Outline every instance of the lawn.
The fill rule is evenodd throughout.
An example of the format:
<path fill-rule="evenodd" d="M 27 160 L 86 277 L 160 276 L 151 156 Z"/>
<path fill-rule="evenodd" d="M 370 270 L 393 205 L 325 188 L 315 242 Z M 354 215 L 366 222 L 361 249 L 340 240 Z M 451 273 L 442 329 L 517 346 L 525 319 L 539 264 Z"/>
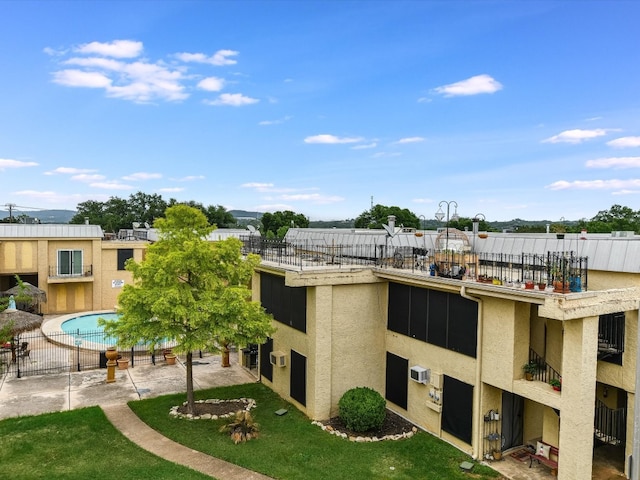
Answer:
<path fill-rule="evenodd" d="M 84 480 L 94 478 L 115 478 L 119 480 L 176 479 L 193 480 L 210 479 L 210 477 L 159 458 L 133 444 L 111 425 L 100 408 L 92 407 L 78 410 L 34 416 L 5 419 L 0 422 L 0 476 L 24 480 L 39 479 Z"/>
<path fill-rule="evenodd" d="M 171 407 L 185 401 L 185 394 L 166 396 L 129 403 L 131 408 L 148 424 L 168 437 L 186 446 L 276 478 L 285 480 L 366 479 L 480 479 L 499 478 L 499 474 L 488 467 L 476 464 L 472 476 L 459 469 L 460 462 L 471 460 L 468 456 L 446 443 L 422 431 L 410 439 L 367 443 L 351 442 L 329 434 L 314 426 L 304 415 L 262 384 L 253 383 L 236 386 L 197 391 L 196 399 L 218 398 L 225 399 L 248 397 L 256 399 L 257 406 L 252 412 L 261 429 L 260 438 L 235 446 L 228 437 L 218 431 L 226 420 L 190 420 L 171 417 L 167 414 Z M 278 417 L 274 412 L 285 407 L 289 413 Z"/>

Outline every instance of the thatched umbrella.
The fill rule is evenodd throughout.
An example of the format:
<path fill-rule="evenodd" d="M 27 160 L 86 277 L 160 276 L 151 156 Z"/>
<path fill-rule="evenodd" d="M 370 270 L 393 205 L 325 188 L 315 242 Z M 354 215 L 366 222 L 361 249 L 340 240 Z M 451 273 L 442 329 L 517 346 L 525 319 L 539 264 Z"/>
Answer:
<path fill-rule="evenodd" d="M 19 298 L 22 297 L 29 297 L 36 308 L 35 311 L 40 312 L 39 304 L 47 302 L 46 292 L 33 285 L 28 282 L 23 282 L 3 292 L 4 297 L 12 295 Z M 24 303 L 19 301 L 18 301 L 18 303 Z"/>
<path fill-rule="evenodd" d="M 34 314 L 13 308 L 8 308 L 1 312 L 0 313 L 0 330 L 4 329 L 5 327 L 10 326 L 10 333 L 12 336 L 11 347 L 12 357 L 12 361 L 16 361 L 16 337 L 20 335 L 21 333 L 32 330 L 41 326 L 43 320 L 42 316 Z"/>

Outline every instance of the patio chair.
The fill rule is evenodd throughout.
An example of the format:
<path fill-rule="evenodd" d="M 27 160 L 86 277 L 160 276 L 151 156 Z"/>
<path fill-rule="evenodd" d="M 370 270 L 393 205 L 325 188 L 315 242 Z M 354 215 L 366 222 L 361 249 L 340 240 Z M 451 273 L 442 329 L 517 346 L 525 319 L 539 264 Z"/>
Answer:
<path fill-rule="evenodd" d="M 27 341 L 21 343 L 18 350 L 20 351 L 24 351 L 28 349 L 28 346 L 29 342 L 25 342 Z"/>
<path fill-rule="evenodd" d="M 17 356 L 19 359 L 24 361 L 25 358 L 30 358 L 30 349 L 24 349 L 26 350 L 22 350 L 17 353 Z"/>

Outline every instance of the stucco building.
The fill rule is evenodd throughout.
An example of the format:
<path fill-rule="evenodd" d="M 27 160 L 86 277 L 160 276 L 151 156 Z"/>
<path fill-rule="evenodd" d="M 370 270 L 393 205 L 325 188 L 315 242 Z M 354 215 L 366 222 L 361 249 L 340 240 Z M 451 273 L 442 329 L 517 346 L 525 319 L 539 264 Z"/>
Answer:
<path fill-rule="evenodd" d="M 277 330 L 259 352 L 259 379 L 314 419 L 321 420 L 336 416 L 338 400 L 347 389 L 367 385 L 384 395 L 390 409 L 480 460 L 515 446 L 541 441 L 558 449 L 558 479 L 591 479 L 592 455 L 599 442 L 617 445 L 627 475 L 634 444 L 634 428 L 640 270 L 640 237 L 612 235 L 556 235 L 478 234 L 448 230 L 439 232 L 290 229 L 284 244 L 267 244 L 253 232 L 214 232 L 212 242 L 230 235 L 243 237 L 246 250 L 261 253 L 263 261 L 252 278 L 253 295 L 274 315 Z M 0 292 L 12 287 L 15 274 L 48 293 L 42 313 L 55 314 L 114 308 L 123 285 L 132 280 L 124 265 L 128 257 L 140 261 L 155 232 L 137 228 L 112 237 L 93 225 L 28 225 L 0 224 Z M 559 274 L 579 274 L 566 293 L 555 293 L 551 284 L 558 272 L 551 268 L 554 261 L 572 267 Z M 532 360 L 537 366 L 533 381 L 527 381 L 522 366 Z M 548 287 L 524 288 L 524 280 L 544 281 Z M 555 392 L 548 383 L 551 378 L 561 379 L 562 389 Z M 482 277 L 494 279 L 491 283 L 477 281 Z"/>

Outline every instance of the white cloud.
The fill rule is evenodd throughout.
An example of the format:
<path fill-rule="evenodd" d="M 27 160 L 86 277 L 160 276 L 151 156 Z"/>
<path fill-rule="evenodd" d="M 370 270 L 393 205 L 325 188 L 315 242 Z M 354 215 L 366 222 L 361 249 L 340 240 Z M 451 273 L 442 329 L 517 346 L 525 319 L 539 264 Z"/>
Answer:
<path fill-rule="evenodd" d="M 143 52 L 143 42 L 127 40 L 115 40 L 112 42 L 103 43 L 99 42 L 93 42 L 79 46 L 75 51 L 85 54 L 96 54 L 109 57 L 122 58 L 132 58 L 137 57 Z"/>
<path fill-rule="evenodd" d="M 21 168 L 38 166 L 39 164 L 35 162 L 27 162 L 11 159 L 6 159 L 0 158 L 0 171 L 4 171 L 5 169 L 12 168 Z"/>
<path fill-rule="evenodd" d="M 127 64 L 124 62 L 107 58 L 97 57 L 82 58 L 80 57 L 73 57 L 61 63 L 68 65 L 75 65 L 90 68 L 96 68 L 117 71 L 122 71 Z"/>
<path fill-rule="evenodd" d="M 368 144 L 362 144 L 353 146 L 353 147 L 350 148 L 354 150 L 368 149 L 375 148 L 377 145 L 376 141 L 372 143 Z"/>
<path fill-rule="evenodd" d="M 416 198 L 411 200 L 413 201 L 411 202 L 422 204 L 427 204 L 434 203 L 434 201 L 433 199 L 423 198 Z"/>
<path fill-rule="evenodd" d="M 571 182 L 562 180 L 546 186 L 546 188 L 553 190 L 613 190 L 636 189 L 640 189 L 640 179 L 627 179 L 623 180 L 615 179 L 609 180 L 574 181 Z"/>
<path fill-rule="evenodd" d="M 187 53 L 185 52 L 174 55 L 183 62 L 189 62 L 210 64 L 216 66 L 233 65 L 237 63 L 237 60 L 228 57 L 238 56 L 239 52 L 232 50 L 220 50 L 210 56 L 208 56 L 202 53 Z"/>
<path fill-rule="evenodd" d="M 101 88 L 108 88 L 111 86 L 112 80 L 102 73 L 96 72 L 90 72 L 73 69 L 67 69 L 65 70 L 57 71 L 53 73 L 54 82 L 65 86 L 74 87 Z"/>
<path fill-rule="evenodd" d="M 616 148 L 623 148 L 636 147 L 640 147 L 640 136 L 629 136 L 627 137 L 623 137 L 609 141 L 606 145 Z"/>
<path fill-rule="evenodd" d="M 178 181 L 181 182 L 185 182 L 198 180 L 202 180 L 206 178 L 206 177 L 202 175 L 198 175 L 196 176 L 187 176 L 180 178 L 173 178 L 172 180 Z"/>
<path fill-rule="evenodd" d="M 403 138 L 393 143 L 397 144 L 401 144 L 416 143 L 425 141 L 425 138 L 421 137 L 406 137 L 408 138 Z"/>
<path fill-rule="evenodd" d="M 490 93 L 495 93 L 503 88 L 502 84 L 487 74 L 482 74 L 454 83 L 438 87 L 432 90 L 436 93 L 444 95 L 445 97 L 460 96 L 465 96 Z"/>
<path fill-rule="evenodd" d="M 158 173 L 137 172 L 139 173 L 130 174 L 132 175 L 123 176 L 122 179 L 128 181 L 138 181 L 145 180 L 158 179 L 162 177 L 162 175 Z"/>
<path fill-rule="evenodd" d="M 94 169 L 86 169 L 70 167 L 59 167 L 51 171 L 45 173 L 48 175 L 55 174 L 76 174 L 91 173 L 97 171 Z"/>
<path fill-rule="evenodd" d="M 342 144 L 357 143 L 363 140 L 361 137 L 338 137 L 333 135 L 327 134 L 319 134 L 321 135 L 310 136 L 305 138 L 304 141 L 305 143 L 314 144 Z"/>
<path fill-rule="evenodd" d="M 293 116 L 286 116 L 281 119 L 269 121 L 268 120 L 262 121 L 259 122 L 258 125 L 264 126 L 281 124 L 285 122 L 290 120 Z"/>
<path fill-rule="evenodd" d="M 208 77 L 198 82 L 197 87 L 203 90 L 208 91 L 212 91 L 216 92 L 222 90 L 225 84 L 225 80 L 217 77 Z"/>
<path fill-rule="evenodd" d="M 134 187 L 114 181 L 110 181 L 106 182 L 94 182 L 89 185 L 94 188 L 104 189 L 127 190 L 132 190 Z"/>
<path fill-rule="evenodd" d="M 253 104 L 259 102 L 259 100 L 238 93 L 234 94 L 225 93 L 220 95 L 216 100 L 209 101 L 205 101 L 206 104 L 216 106 L 241 106 Z"/>
<path fill-rule="evenodd" d="M 95 182 L 103 180 L 106 178 L 104 175 L 96 174 L 76 174 L 78 175 L 72 175 L 71 180 L 90 183 L 91 182 Z"/>
<path fill-rule="evenodd" d="M 546 139 L 541 142 L 546 143 L 566 143 L 577 144 L 587 140 L 606 135 L 608 130 L 604 129 L 593 129 L 591 130 L 577 129 L 563 131 L 559 134 Z"/>
<path fill-rule="evenodd" d="M 604 158 L 592 160 L 586 162 L 586 166 L 590 168 L 612 168 L 616 169 L 635 168 L 640 168 L 640 157 L 612 157 L 610 158 Z"/>

